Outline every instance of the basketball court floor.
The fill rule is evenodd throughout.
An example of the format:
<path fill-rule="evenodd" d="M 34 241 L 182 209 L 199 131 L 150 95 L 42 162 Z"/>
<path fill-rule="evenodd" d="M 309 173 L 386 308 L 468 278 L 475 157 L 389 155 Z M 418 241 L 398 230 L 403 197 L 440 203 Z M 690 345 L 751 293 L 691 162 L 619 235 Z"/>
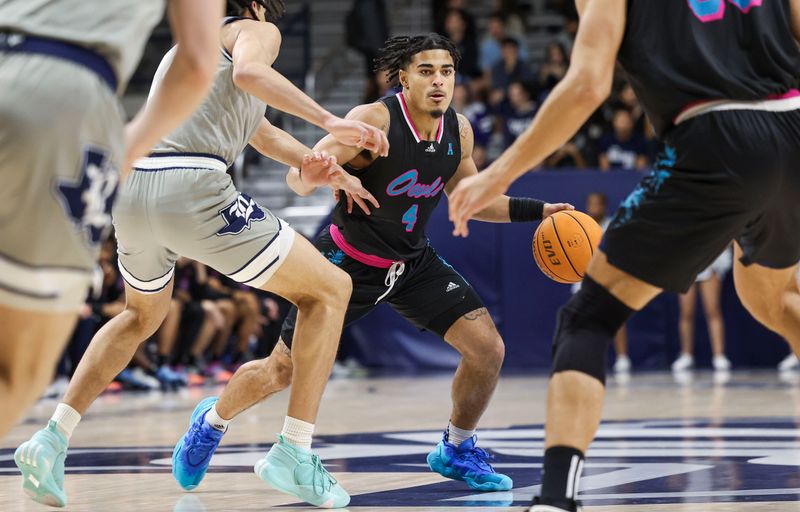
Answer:
<path fill-rule="evenodd" d="M 774 372 L 735 372 L 725 379 L 701 371 L 677 379 L 667 373 L 633 375 L 629 381 L 610 379 L 603 427 L 590 453 L 581 484 L 581 498 L 588 510 L 646 512 L 800 511 L 800 386 L 797 373 L 787 380 Z M 424 459 L 446 426 L 449 408 L 449 376 L 333 380 L 329 384 L 319 418 L 314 446 L 328 467 L 352 495 L 351 511 L 438 511 L 523 510 L 540 483 L 546 377 L 504 377 L 479 430 L 480 445 L 496 455 L 495 468 L 512 476 L 516 485 L 512 492 L 479 494 L 430 472 Z M 198 400 L 219 390 L 205 388 L 173 393 L 103 395 L 76 430 L 67 462 L 66 488 L 70 499 L 67 511 L 218 511 L 309 510 L 297 501 L 267 487 L 252 473 L 253 462 L 262 457 L 282 424 L 288 396 L 285 392 L 243 414 L 232 423 L 202 485 L 190 494 L 181 490 L 169 474 L 172 447 L 185 430 L 190 412 Z M 3 443 L 0 453 L 0 512 L 49 510 L 24 497 L 12 458 L 13 448 L 46 422 L 56 402 L 43 399 Z"/>

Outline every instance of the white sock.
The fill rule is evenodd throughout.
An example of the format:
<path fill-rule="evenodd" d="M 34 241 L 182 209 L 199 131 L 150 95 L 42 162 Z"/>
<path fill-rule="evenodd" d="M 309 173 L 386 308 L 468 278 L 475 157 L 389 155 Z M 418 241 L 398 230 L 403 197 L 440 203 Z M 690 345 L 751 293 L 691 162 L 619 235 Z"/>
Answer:
<path fill-rule="evenodd" d="M 81 419 L 81 415 L 74 409 L 70 406 L 64 403 L 59 403 L 51 419 L 66 437 L 68 441 L 71 437 L 74 430 Z"/>
<path fill-rule="evenodd" d="M 309 450 L 311 449 L 312 439 L 315 425 L 286 415 L 283 428 L 281 434 L 288 443 Z"/>
<path fill-rule="evenodd" d="M 218 430 L 223 432 L 227 430 L 228 425 L 232 419 L 225 419 L 221 417 L 218 413 L 216 409 L 216 404 L 205 414 L 205 420 L 209 425 Z"/>
<path fill-rule="evenodd" d="M 457 447 L 465 440 L 471 438 L 474 434 L 476 430 L 467 430 L 461 429 L 455 426 L 450 422 L 447 429 L 448 435 L 448 442 L 453 445 Z"/>

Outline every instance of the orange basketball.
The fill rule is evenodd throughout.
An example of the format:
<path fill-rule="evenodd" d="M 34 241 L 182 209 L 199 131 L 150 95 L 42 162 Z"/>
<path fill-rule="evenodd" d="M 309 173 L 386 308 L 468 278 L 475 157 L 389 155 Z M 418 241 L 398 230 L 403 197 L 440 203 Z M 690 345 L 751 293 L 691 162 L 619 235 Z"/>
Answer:
<path fill-rule="evenodd" d="M 534 235 L 533 242 L 533 252 L 535 261 L 544 274 L 557 282 L 569 284 L 581 281 L 592 257 L 599 244 L 602 234 L 602 229 L 597 222 L 588 215 L 578 211 L 565 211 L 557 212 L 541 222 Z"/>

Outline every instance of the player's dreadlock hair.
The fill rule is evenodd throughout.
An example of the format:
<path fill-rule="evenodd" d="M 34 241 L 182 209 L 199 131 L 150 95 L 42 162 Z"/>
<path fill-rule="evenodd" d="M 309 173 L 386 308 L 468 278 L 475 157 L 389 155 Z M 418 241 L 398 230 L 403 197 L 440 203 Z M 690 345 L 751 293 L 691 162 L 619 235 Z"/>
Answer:
<path fill-rule="evenodd" d="M 281 17 L 285 12 L 285 0 L 227 0 L 226 13 L 227 16 L 240 16 L 246 8 L 254 18 L 257 18 L 256 14 L 251 7 L 251 2 L 254 1 L 265 8 L 266 12 L 266 19 L 269 21 L 275 21 Z"/>
<path fill-rule="evenodd" d="M 396 85 L 400 70 L 406 68 L 411 62 L 414 55 L 427 50 L 441 49 L 450 52 L 457 70 L 461 59 L 460 52 L 452 41 L 448 38 L 435 33 L 429 33 L 424 35 L 412 36 L 399 36 L 388 39 L 375 60 L 374 71 L 388 71 L 388 83 Z"/>

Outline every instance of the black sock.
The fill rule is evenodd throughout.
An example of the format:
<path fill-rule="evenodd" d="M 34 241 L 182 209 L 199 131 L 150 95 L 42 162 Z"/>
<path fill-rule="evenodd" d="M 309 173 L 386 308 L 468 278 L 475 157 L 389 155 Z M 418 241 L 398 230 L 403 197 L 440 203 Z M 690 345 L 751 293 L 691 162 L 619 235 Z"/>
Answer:
<path fill-rule="evenodd" d="M 547 449 L 545 453 L 542 478 L 541 498 L 543 503 L 565 503 L 575 499 L 577 492 L 578 483 L 583 467 L 584 455 L 579 449 L 563 446 L 556 446 Z"/>
<path fill-rule="evenodd" d="M 156 357 L 156 363 L 158 367 L 160 367 L 166 364 L 168 360 L 168 356 L 166 356 L 158 354 Z"/>

